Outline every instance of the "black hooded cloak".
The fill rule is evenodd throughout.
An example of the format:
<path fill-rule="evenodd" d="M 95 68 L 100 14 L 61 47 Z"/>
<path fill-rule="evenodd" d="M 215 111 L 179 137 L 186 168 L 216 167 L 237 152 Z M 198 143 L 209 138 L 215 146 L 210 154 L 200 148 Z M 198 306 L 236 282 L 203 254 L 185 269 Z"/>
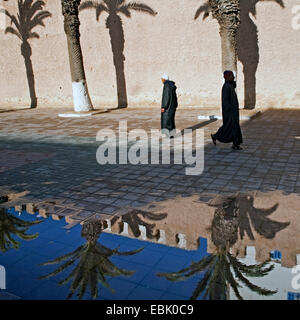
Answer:
<path fill-rule="evenodd" d="M 161 129 L 167 129 L 170 131 L 175 129 L 175 115 L 176 109 L 178 105 L 176 90 L 177 88 L 174 82 L 172 81 L 167 80 L 164 84 L 163 91 L 161 108 L 162 108 L 166 111 L 161 113 Z"/>
<path fill-rule="evenodd" d="M 222 109 L 223 125 L 217 132 L 214 136 L 215 139 L 223 143 L 227 143 L 232 142 L 234 146 L 239 146 L 243 141 L 242 135 L 239 123 L 239 104 L 236 92 L 235 91 L 236 84 L 235 81 L 228 81 L 226 80 L 223 86 L 222 91 Z"/>

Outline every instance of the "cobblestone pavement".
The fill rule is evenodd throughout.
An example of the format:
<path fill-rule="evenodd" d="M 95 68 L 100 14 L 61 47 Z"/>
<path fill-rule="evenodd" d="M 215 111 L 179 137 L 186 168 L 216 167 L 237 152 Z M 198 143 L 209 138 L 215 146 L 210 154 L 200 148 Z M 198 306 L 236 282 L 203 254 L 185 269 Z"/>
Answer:
<path fill-rule="evenodd" d="M 231 150 L 231 145 L 212 145 L 209 135 L 221 125 L 221 121 L 213 121 L 197 120 L 198 115 L 220 114 L 218 109 L 179 108 L 176 117 L 177 129 L 192 128 L 205 128 L 205 170 L 200 176 L 185 176 L 186 164 L 152 165 L 99 165 L 96 160 L 96 151 L 99 144 L 95 139 L 97 131 L 104 128 L 118 130 L 119 120 L 128 120 L 128 130 L 137 129 L 158 129 L 160 124 L 160 113 L 155 109 L 129 109 L 113 110 L 85 118 L 60 118 L 56 115 L 63 110 L 40 109 L 35 110 L 22 110 L 11 112 L 2 112 L 0 120 L 0 189 L 15 193 L 26 191 L 25 202 L 39 204 L 42 212 L 50 213 L 58 219 L 64 216 L 69 223 L 74 224 L 95 215 L 113 216 L 126 208 L 141 208 L 151 204 L 181 196 L 186 197 L 197 194 L 231 194 L 238 191 L 244 192 L 255 190 L 265 191 L 280 190 L 286 193 L 300 193 L 300 110 L 292 109 L 262 109 L 262 114 L 250 121 L 240 121 L 244 137 L 244 150 L 239 152 Z M 252 115 L 253 111 L 240 110 L 242 115 Z"/>

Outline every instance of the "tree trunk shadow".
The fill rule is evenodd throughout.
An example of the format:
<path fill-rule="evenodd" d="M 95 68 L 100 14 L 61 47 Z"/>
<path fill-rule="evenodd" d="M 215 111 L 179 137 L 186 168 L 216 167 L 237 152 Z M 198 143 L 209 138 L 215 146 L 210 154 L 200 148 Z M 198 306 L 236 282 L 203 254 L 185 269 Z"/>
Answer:
<path fill-rule="evenodd" d="M 252 19 L 251 20 L 250 13 L 256 19 L 256 6 L 258 2 L 263 1 L 272 1 L 284 8 L 285 6 L 283 0 L 240 0 L 240 17 L 241 21 L 239 29 L 237 35 L 237 50 L 238 60 L 242 63 L 243 67 L 244 79 L 244 109 L 254 109 L 256 105 L 256 74 L 259 62 L 258 28 Z"/>
<path fill-rule="evenodd" d="M 35 88 L 35 82 L 33 68 L 31 58 L 32 51 L 30 46 L 28 42 L 23 42 L 21 46 L 21 52 L 24 59 L 28 84 L 30 94 L 31 104 L 31 108 L 36 108 L 37 106 L 37 100 Z"/>
<path fill-rule="evenodd" d="M 256 105 L 256 73 L 259 62 L 258 32 L 257 26 L 255 24 L 252 20 L 249 15 L 250 13 L 248 4 L 244 1 L 240 1 L 241 11 L 241 22 L 240 27 L 237 34 L 237 48 L 238 60 L 242 63 L 243 67 L 244 79 L 244 109 L 254 109 Z"/>
<path fill-rule="evenodd" d="M 110 14 L 107 20 L 107 27 L 109 30 L 110 37 L 113 56 L 113 62 L 115 67 L 117 88 L 118 104 L 118 108 L 126 108 L 128 105 L 127 95 L 125 74 L 124 69 L 124 65 L 125 57 L 123 52 L 124 48 L 125 41 L 123 28 L 121 19 L 118 15 L 114 14 Z"/>
<path fill-rule="evenodd" d="M 39 26 L 46 27 L 43 20 L 52 16 L 50 12 L 43 10 L 44 5 L 45 7 L 45 2 L 40 0 L 18 0 L 18 11 L 17 15 L 13 15 L 5 9 L 0 8 L 0 12 L 5 14 L 9 18 L 11 23 L 9 27 L 8 25 L 5 30 L 5 34 L 9 33 L 18 37 L 22 41 L 21 46 L 21 54 L 24 59 L 29 90 L 31 102 L 31 108 L 37 108 L 37 98 L 35 90 L 35 82 L 33 68 L 31 59 L 32 51 L 29 40 L 33 38 L 38 39 L 40 38 L 38 33 L 33 31 L 35 27 Z"/>

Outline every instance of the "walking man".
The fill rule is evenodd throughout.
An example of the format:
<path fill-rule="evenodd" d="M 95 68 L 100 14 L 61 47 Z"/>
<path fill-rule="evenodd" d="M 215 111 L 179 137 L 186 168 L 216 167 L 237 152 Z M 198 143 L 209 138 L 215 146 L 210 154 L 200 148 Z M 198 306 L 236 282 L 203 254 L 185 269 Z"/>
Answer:
<path fill-rule="evenodd" d="M 224 143 L 233 143 L 232 148 L 234 150 L 243 150 L 240 146 L 243 142 L 242 134 L 239 123 L 239 105 L 237 95 L 235 91 L 236 85 L 234 75 L 232 71 L 225 71 L 224 76 L 225 82 L 222 89 L 222 111 L 223 125 L 215 134 L 211 134 L 211 138 L 215 146 L 217 141 Z"/>
<path fill-rule="evenodd" d="M 163 91 L 161 107 L 161 127 L 162 133 L 165 133 L 168 137 L 173 138 L 176 132 L 175 121 L 175 117 L 176 109 L 178 105 L 176 90 L 177 88 L 174 82 L 169 80 L 168 75 L 164 74 L 161 79 L 163 84 Z"/>

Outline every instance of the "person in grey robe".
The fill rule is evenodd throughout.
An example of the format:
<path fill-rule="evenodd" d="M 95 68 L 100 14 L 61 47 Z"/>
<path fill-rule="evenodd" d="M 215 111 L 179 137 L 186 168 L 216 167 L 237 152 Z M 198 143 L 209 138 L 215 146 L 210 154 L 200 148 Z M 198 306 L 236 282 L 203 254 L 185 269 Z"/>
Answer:
<path fill-rule="evenodd" d="M 223 125 L 215 134 L 211 134 L 212 141 L 216 146 L 216 141 L 224 143 L 233 143 L 232 148 L 234 150 L 242 150 L 241 146 L 239 145 L 243 143 L 242 133 L 239 122 L 239 104 L 236 92 L 235 93 L 236 83 L 234 80 L 234 75 L 232 71 L 225 71 L 224 76 L 225 82 L 222 89 L 222 111 Z"/>
<path fill-rule="evenodd" d="M 172 138 L 175 136 L 176 130 L 175 121 L 175 117 L 176 109 L 178 105 L 176 90 L 177 88 L 174 81 L 170 81 L 168 75 L 164 74 L 161 79 L 163 84 L 163 90 L 161 108 L 161 131 L 169 137 Z"/>

